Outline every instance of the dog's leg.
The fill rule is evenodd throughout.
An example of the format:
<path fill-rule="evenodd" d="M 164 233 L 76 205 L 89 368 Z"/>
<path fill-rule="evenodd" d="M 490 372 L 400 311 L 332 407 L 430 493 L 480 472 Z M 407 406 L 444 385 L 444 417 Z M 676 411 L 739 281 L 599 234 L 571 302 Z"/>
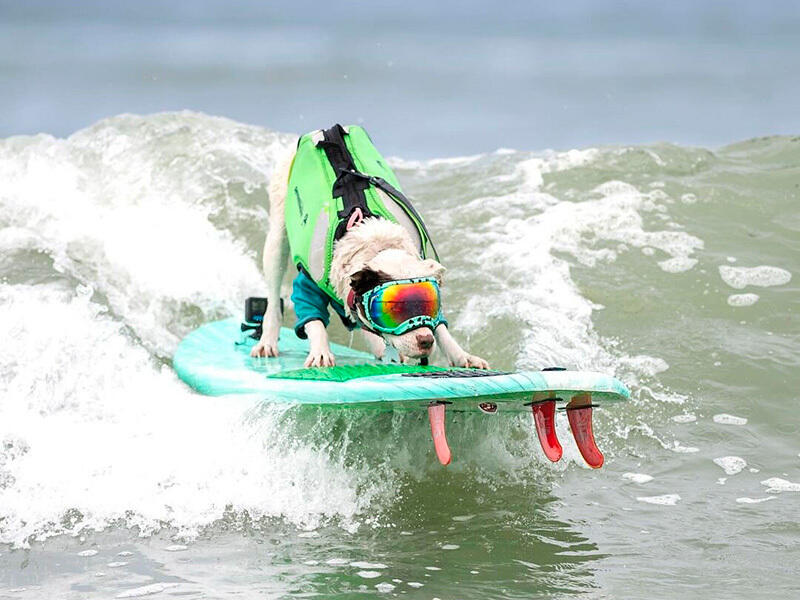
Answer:
<path fill-rule="evenodd" d="M 264 272 L 268 283 L 267 294 L 268 303 L 262 326 L 262 336 L 250 353 L 254 356 L 278 356 L 278 339 L 282 320 L 280 291 L 288 260 L 289 250 L 288 240 L 283 229 L 273 232 L 271 227 L 264 247 Z"/>
<path fill-rule="evenodd" d="M 368 344 L 371 352 L 377 359 L 381 359 L 385 352 L 386 346 L 386 342 L 379 336 L 366 330 L 362 329 L 362 334 L 365 340 Z"/>
<path fill-rule="evenodd" d="M 314 320 L 306 323 L 304 327 L 310 343 L 310 348 L 309 353 L 304 364 L 305 367 L 326 367 L 335 366 L 335 359 L 330 349 L 328 338 L 325 326 L 323 322 L 319 320 Z"/>
<path fill-rule="evenodd" d="M 440 324 L 435 330 L 434 335 L 439 346 L 442 350 L 452 366 L 465 367 L 471 367 L 485 369 L 489 368 L 488 362 L 477 356 L 471 355 L 464 351 L 452 336 L 447 328 L 445 324 Z"/>
<path fill-rule="evenodd" d="M 263 269 L 267 284 L 267 293 L 268 305 L 263 321 L 261 338 L 251 351 L 251 356 L 269 357 L 278 355 L 278 339 L 282 318 L 280 310 L 280 288 L 286 272 L 289 255 L 289 246 L 285 226 L 285 215 L 284 210 L 289 171 L 293 155 L 293 151 L 277 165 L 269 184 L 269 199 L 270 203 L 269 226 L 263 253 Z"/>

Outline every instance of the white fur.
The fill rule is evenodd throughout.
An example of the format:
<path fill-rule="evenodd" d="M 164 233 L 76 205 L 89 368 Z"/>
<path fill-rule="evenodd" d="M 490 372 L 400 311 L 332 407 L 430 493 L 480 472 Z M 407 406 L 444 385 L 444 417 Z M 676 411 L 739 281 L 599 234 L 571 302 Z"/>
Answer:
<path fill-rule="evenodd" d="M 349 231 L 335 244 L 330 273 L 331 283 L 338 297 L 346 304 L 353 274 L 367 267 L 387 274 L 393 279 L 420 277 L 436 277 L 441 284 L 444 267 L 432 259 L 421 259 L 409 233 L 401 226 L 384 219 L 368 218 Z M 280 307 L 280 288 L 288 266 L 289 250 L 284 211 L 289 173 L 294 155 L 293 151 L 278 162 L 269 185 L 270 221 L 264 248 L 263 263 L 264 273 L 268 283 L 267 292 L 268 306 L 264 319 L 262 337 L 250 353 L 254 356 L 278 356 L 278 336 L 281 322 Z M 451 336 L 445 325 L 439 325 L 433 333 L 424 328 L 410 331 L 400 336 L 386 335 L 381 338 L 364 330 L 364 335 L 374 355 L 378 357 L 382 356 L 386 342 L 394 346 L 402 357 L 422 358 L 430 355 L 434 338 L 452 365 L 488 368 L 486 361 L 465 352 Z M 310 342 L 310 350 L 305 366 L 331 366 L 335 364 L 335 358 L 330 350 L 327 333 L 321 321 L 311 321 L 304 326 Z M 359 317 L 347 308 L 348 313 L 356 321 Z"/>
<path fill-rule="evenodd" d="M 366 266 L 380 254 L 393 250 L 405 256 L 417 258 L 417 251 L 407 231 L 402 227 L 385 219 L 375 218 L 368 218 L 350 230 L 335 244 L 330 273 L 330 278 L 335 291 L 340 298 L 346 298 L 350 288 L 350 279 L 352 275 Z"/>

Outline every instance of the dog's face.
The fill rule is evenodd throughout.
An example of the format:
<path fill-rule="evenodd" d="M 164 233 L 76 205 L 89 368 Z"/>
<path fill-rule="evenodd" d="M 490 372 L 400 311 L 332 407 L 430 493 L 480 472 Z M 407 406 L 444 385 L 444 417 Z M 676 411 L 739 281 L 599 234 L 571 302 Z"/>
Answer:
<path fill-rule="evenodd" d="M 403 250 L 397 249 L 387 249 L 380 253 L 361 269 L 351 275 L 350 282 L 351 289 L 359 296 L 379 285 L 389 281 L 421 277 L 434 277 L 441 283 L 444 267 L 433 259 L 422 259 Z M 411 358 L 426 358 L 432 353 L 434 346 L 434 336 L 430 328 L 424 327 L 408 331 L 400 335 L 383 334 L 383 339 L 402 355 Z M 369 323 L 365 320 L 362 306 L 357 306 L 355 316 L 363 326 L 369 327 Z"/>

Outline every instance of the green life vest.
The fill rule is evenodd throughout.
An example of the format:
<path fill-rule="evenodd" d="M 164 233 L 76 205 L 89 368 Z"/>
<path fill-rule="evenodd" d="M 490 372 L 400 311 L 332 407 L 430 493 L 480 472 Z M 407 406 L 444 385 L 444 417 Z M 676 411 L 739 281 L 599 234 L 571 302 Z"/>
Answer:
<path fill-rule="evenodd" d="M 344 300 L 337 297 L 329 279 L 334 243 L 344 235 L 350 227 L 368 217 L 385 218 L 404 227 L 410 234 L 423 259 L 437 254 L 421 217 L 401 191 L 397 178 L 375 147 L 364 129 L 357 126 L 344 127 L 337 124 L 330 129 L 313 131 L 300 138 L 290 171 L 285 206 L 286 229 L 294 263 L 300 271 L 304 272 L 338 304 Z"/>

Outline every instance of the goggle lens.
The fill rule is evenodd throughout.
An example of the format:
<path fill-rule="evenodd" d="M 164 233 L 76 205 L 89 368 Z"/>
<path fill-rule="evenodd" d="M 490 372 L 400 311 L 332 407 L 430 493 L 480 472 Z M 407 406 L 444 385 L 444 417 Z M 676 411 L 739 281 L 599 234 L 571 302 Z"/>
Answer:
<path fill-rule="evenodd" d="M 420 281 L 416 282 L 395 283 L 382 288 L 375 291 L 369 301 L 369 319 L 380 328 L 387 330 L 394 330 L 404 323 L 416 317 L 426 317 L 436 320 L 440 313 L 440 300 L 438 286 L 432 281 Z"/>

